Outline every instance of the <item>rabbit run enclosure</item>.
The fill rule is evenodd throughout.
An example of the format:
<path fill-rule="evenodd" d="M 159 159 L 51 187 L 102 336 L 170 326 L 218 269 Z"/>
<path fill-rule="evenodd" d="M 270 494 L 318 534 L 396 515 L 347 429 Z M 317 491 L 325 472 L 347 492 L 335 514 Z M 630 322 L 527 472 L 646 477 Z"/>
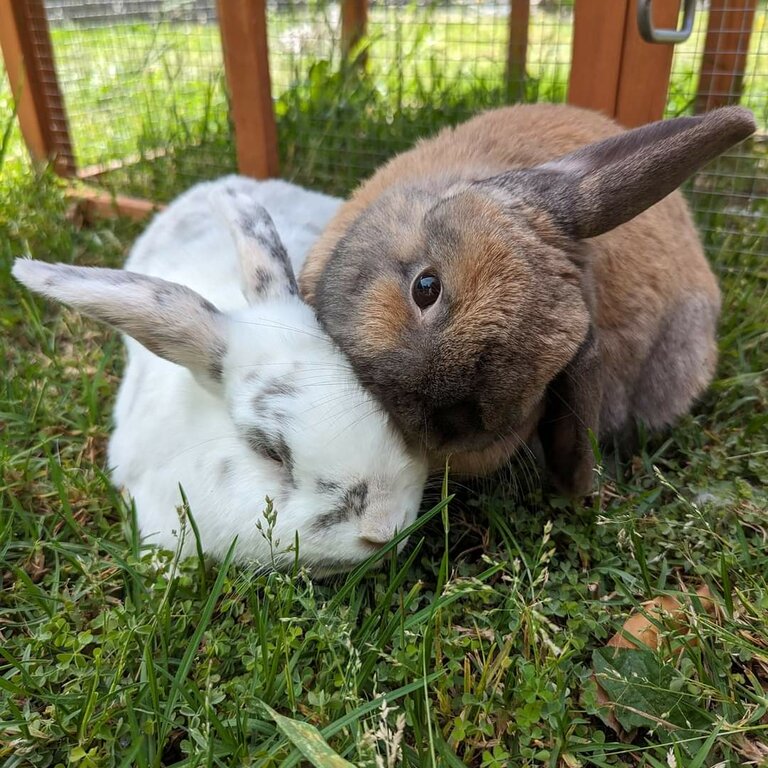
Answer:
<path fill-rule="evenodd" d="M 34 159 L 52 161 L 58 173 L 72 179 L 74 193 L 102 212 L 114 209 L 139 217 L 200 179 L 216 177 L 236 169 L 255 177 L 281 176 L 330 193 L 345 194 L 387 158 L 425 136 L 487 108 L 515 102 L 564 101 L 604 111 L 628 126 L 738 102 L 756 112 L 758 135 L 707 167 L 687 187 L 707 248 L 768 256 L 768 181 L 765 174 L 768 139 L 768 8 L 759 0 L 657 0 L 565 0 L 413 0 L 343 0 L 339 2 L 281 0 L 0 0 L 0 42 L 25 141 Z"/>
<path fill-rule="evenodd" d="M 765 712 L 768 664 L 766 509 L 768 396 L 768 178 L 768 8 L 765 0 L 701 0 L 679 13 L 682 0 L 652 0 L 655 28 L 691 28 L 685 42 L 647 43 L 638 29 L 638 0 L 414 0 L 343 0 L 0 0 L 0 41 L 6 74 L 0 73 L 0 221 L 4 383 L 0 404 L 0 573 L 3 579 L 0 763 L 107 765 L 297 765 L 300 757 L 267 714 L 269 706 L 288 724 L 317 727 L 341 761 L 367 765 L 360 737 L 402 720 L 403 765 L 632 766 L 758 764 L 767 754 Z M 603 111 L 627 125 L 739 103 L 756 113 L 758 133 L 698 173 L 685 188 L 722 287 L 721 366 L 705 401 L 671 433 L 645 441 L 623 480 L 601 482 L 601 493 L 580 512 L 543 496 L 533 464 L 522 462 L 481 496 L 462 489 L 451 508 L 434 506 L 419 542 L 376 572 L 326 584 L 190 563 L 157 578 L 154 552 L 144 554 L 130 508 L 107 481 L 109 413 L 125 363 L 119 336 L 27 296 L 6 268 L 17 255 L 105 268 L 122 265 L 139 227 L 126 221 L 71 224 L 64 188 L 88 218 L 118 212 L 141 218 L 198 181 L 238 170 L 255 177 L 277 176 L 342 196 L 395 153 L 490 106 L 543 101 L 571 103 Z M 611 643 L 656 595 L 661 602 L 676 594 L 690 632 L 673 615 L 640 666 L 615 679 Z M 619 733 L 606 723 L 592 683 L 597 675 L 613 685 L 606 694 L 630 706 Z M 688 597 L 699 581 L 712 587 L 712 618 Z M 47 171 L 30 174 L 27 153 Z"/>

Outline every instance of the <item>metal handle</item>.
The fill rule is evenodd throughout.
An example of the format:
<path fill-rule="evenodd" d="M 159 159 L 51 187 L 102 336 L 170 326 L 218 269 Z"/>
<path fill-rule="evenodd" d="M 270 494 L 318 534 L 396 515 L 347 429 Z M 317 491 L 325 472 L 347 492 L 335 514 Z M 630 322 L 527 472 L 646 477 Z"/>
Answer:
<path fill-rule="evenodd" d="M 641 36 L 646 42 L 664 44 L 676 44 L 686 41 L 692 34 L 696 0 L 684 0 L 684 13 L 683 24 L 680 29 L 657 29 L 653 26 L 652 15 L 652 0 L 638 0 L 637 7 L 637 21 Z"/>

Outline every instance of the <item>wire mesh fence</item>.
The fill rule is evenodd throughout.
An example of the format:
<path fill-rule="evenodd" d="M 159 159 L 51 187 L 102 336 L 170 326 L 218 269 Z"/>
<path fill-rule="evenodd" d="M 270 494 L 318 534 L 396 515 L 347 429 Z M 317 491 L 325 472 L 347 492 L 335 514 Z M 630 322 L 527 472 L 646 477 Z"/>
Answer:
<path fill-rule="evenodd" d="M 758 133 L 750 140 L 726 153 L 699 173 L 686 188 L 707 250 L 713 255 L 724 252 L 748 255 L 768 256 L 768 15 L 765 3 L 733 2 L 727 4 L 709 1 L 700 8 L 691 39 L 675 48 L 667 108 L 667 117 L 702 111 L 727 104 L 740 104 L 752 110 L 758 122 Z M 718 32 L 717 37 L 708 37 L 708 31 Z"/>
<path fill-rule="evenodd" d="M 164 200 L 200 178 L 214 177 L 235 168 L 224 79 L 222 52 L 213 0 L 168 3 L 160 0 L 136 0 L 132 2 L 98 2 L 83 0 L 50 0 L 46 5 L 59 83 L 66 106 L 74 151 L 80 171 L 117 190 Z"/>
<path fill-rule="evenodd" d="M 516 101 L 565 101 L 573 35 L 573 0 L 538 0 L 525 7 L 524 61 L 511 61 L 510 36 L 522 37 L 508 1 L 428 0 L 373 0 L 368 6 L 367 35 L 350 52 L 344 50 L 340 5 L 322 0 L 273 0 L 267 5 L 270 62 L 282 174 L 303 184 L 343 196 L 385 160 L 443 126 L 458 123 L 481 110 Z M 236 166 L 215 0 L 46 0 L 56 71 L 67 113 L 77 165 L 92 179 L 116 191 L 164 201 L 196 181 L 235 170 Z M 693 36 L 675 49 L 667 110 L 669 117 L 730 102 L 740 102 L 754 111 L 761 126 L 757 137 L 709 166 L 687 188 L 707 247 L 713 252 L 727 248 L 768 255 L 768 184 L 766 172 L 768 140 L 768 13 L 765 2 L 707 0 L 700 4 Z M 712 27 L 710 5 L 715 8 L 721 33 L 714 50 L 706 31 Z M 722 56 L 740 56 L 732 78 L 722 78 Z M 365 67 L 352 64 L 364 56 Z"/>
<path fill-rule="evenodd" d="M 531 6 L 524 66 L 509 71 L 510 8 L 508 2 L 450 2 L 378 0 L 369 5 L 367 36 L 348 57 L 342 42 L 341 16 L 338 3 L 279 0 L 268 5 L 270 61 L 283 176 L 307 185 L 344 195 L 387 158 L 443 126 L 456 123 L 485 108 L 518 101 L 565 101 L 571 50 L 573 0 L 544 0 Z M 63 93 L 77 163 L 87 176 L 116 191 L 165 201 L 196 180 L 235 170 L 234 145 L 228 112 L 215 0 L 46 0 L 59 84 Z M 362 53 L 368 59 L 365 68 L 349 64 Z"/>
<path fill-rule="evenodd" d="M 461 3 L 437 3 L 420 0 L 406 4 L 390 0 L 378 1 L 370 5 L 364 51 L 352 51 L 350 59 L 365 54 L 367 67 L 345 66 L 338 5 L 293 7 L 270 14 L 270 45 L 273 85 L 285 171 L 300 181 L 344 195 L 390 156 L 448 124 L 455 124 L 484 109 L 516 101 L 565 101 L 571 53 L 572 9 L 569 2 L 540 3 L 531 9 L 525 66 L 511 72 L 507 62 L 510 27 L 509 2 Z"/>

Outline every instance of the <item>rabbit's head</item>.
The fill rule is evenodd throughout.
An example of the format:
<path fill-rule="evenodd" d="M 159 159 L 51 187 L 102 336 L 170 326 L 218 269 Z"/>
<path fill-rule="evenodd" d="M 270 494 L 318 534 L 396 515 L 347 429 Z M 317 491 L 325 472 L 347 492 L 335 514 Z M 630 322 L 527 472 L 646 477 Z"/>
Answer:
<path fill-rule="evenodd" d="M 411 443 L 423 445 L 432 453 L 492 451 L 496 445 L 528 439 L 548 413 L 542 435 L 545 450 L 566 485 L 580 490 L 590 481 L 591 452 L 586 428 L 596 431 L 600 404 L 597 335 L 592 326 L 593 284 L 589 254 L 582 241 L 610 231 L 668 195 L 697 168 L 755 130 L 749 112 L 732 107 L 700 118 L 678 118 L 619 134 L 542 165 L 474 179 L 439 172 L 416 183 L 393 185 L 361 211 L 337 241 L 315 287 L 314 301 L 323 326 L 347 354 L 363 384 L 381 400 Z"/>
<path fill-rule="evenodd" d="M 369 557 L 417 518 L 426 474 L 426 461 L 407 452 L 404 442 L 374 399 L 359 385 L 349 364 L 319 327 L 312 310 L 299 299 L 293 272 L 279 237 L 266 210 L 234 191 L 215 202 L 225 215 L 236 243 L 247 309 L 225 315 L 203 297 L 183 285 L 128 271 L 77 267 L 20 259 L 14 264 L 13 275 L 32 290 L 68 304 L 128 334 L 153 353 L 188 370 L 219 404 L 215 409 L 229 419 L 238 443 L 219 456 L 222 444 L 211 439 L 210 482 L 222 496 L 218 510 L 228 510 L 244 521 L 238 556 L 249 560 L 242 543 L 252 540 L 255 550 L 264 548 L 255 527 L 263 518 L 265 496 L 274 501 L 272 565 L 289 568 L 297 554 L 293 546 L 298 536 L 298 559 L 320 573 L 343 571 Z M 186 437 L 200 443 L 210 435 L 200 434 Z M 162 404 L 158 404 L 157 420 L 163 418 Z M 229 521 L 222 521 L 222 530 L 230 530 Z M 178 478 L 168 477 L 175 488 Z"/>
<path fill-rule="evenodd" d="M 296 301 L 289 303 L 265 302 L 258 311 L 248 310 L 232 316 L 222 367 L 226 407 L 245 448 L 269 467 L 278 487 L 266 489 L 276 508 L 277 562 L 293 563 L 293 553 L 287 549 L 298 533 L 299 558 L 316 572 L 327 573 L 348 569 L 372 554 L 416 520 L 426 475 L 426 461 L 411 455 L 379 404 L 359 385 L 348 362 L 321 331 L 310 309 Z"/>

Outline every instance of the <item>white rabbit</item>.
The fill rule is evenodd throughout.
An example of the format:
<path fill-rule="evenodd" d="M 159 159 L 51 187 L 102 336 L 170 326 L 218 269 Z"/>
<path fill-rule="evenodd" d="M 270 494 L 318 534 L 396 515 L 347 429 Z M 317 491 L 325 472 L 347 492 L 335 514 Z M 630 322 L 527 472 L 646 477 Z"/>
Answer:
<path fill-rule="evenodd" d="M 113 480 L 134 498 L 143 541 L 189 555 L 196 550 L 194 534 L 180 523 L 181 485 L 199 532 L 204 553 L 221 559 L 237 536 L 236 559 L 264 567 L 287 568 L 297 559 L 319 575 L 347 570 L 373 554 L 416 519 L 427 469 L 424 459 L 411 455 L 375 400 L 362 389 L 345 359 L 321 330 L 312 309 L 301 301 L 289 257 L 297 267 L 317 234 L 336 209 L 340 201 L 282 182 L 229 177 L 194 187 L 159 214 L 136 243 L 126 264 L 128 271 L 77 267 L 18 259 L 12 274 L 30 289 L 64 302 L 127 333 L 128 361 L 115 408 L 115 428 L 108 447 Z M 265 520 L 266 496 L 273 502 L 274 520 Z"/>

